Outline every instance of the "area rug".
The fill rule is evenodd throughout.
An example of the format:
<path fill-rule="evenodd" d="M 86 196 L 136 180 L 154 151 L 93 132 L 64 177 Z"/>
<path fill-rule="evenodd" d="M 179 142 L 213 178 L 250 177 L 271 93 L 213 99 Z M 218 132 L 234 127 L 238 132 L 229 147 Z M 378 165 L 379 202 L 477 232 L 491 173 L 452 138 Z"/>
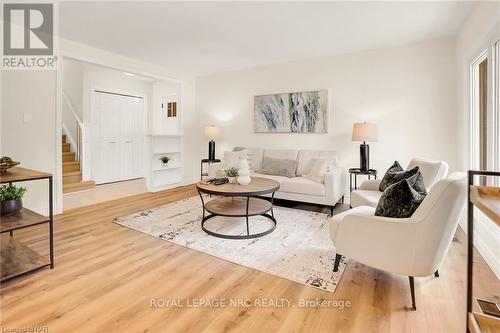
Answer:
<path fill-rule="evenodd" d="M 207 234 L 201 230 L 202 208 L 199 196 L 187 199 L 130 215 L 113 219 L 115 223 L 162 239 L 195 250 L 244 266 L 327 291 L 334 292 L 345 269 L 347 260 L 343 257 L 337 272 L 333 272 L 335 250 L 329 235 L 329 218 L 327 214 L 274 206 L 274 213 L 277 223 L 276 229 L 271 233 L 262 237 L 247 240 L 218 238 Z M 225 234 L 238 235 L 246 234 L 245 218 L 215 217 L 206 222 L 205 227 L 210 230 Z M 250 232 L 254 233 L 267 230 L 272 222 L 264 217 L 256 216 L 250 218 Z"/>

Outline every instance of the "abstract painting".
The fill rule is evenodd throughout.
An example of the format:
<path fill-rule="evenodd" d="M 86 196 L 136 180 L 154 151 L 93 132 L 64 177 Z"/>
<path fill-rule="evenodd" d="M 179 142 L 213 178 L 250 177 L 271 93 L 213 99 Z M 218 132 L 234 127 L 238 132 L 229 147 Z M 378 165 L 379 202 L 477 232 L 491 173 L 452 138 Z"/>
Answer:
<path fill-rule="evenodd" d="M 254 131 L 257 133 L 327 133 L 327 90 L 315 91 L 254 96 Z"/>

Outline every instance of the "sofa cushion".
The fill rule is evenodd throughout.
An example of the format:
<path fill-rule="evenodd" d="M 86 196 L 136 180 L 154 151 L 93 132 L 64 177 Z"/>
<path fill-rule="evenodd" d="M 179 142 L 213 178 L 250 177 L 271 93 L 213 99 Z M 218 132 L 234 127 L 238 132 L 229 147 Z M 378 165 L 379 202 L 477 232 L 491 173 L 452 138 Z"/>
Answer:
<path fill-rule="evenodd" d="M 275 175 L 290 177 L 295 177 L 296 173 L 297 165 L 297 160 L 293 159 L 278 159 L 274 158 L 264 157 L 262 165 L 260 172 L 264 174 Z"/>
<path fill-rule="evenodd" d="M 404 179 L 388 187 L 383 193 L 376 208 L 375 215 L 378 216 L 398 218 L 406 218 L 411 217 L 425 197 L 425 193 L 420 193 L 413 187 L 410 179 Z"/>
<path fill-rule="evenodd" d="M 321 158 L 326 160 L 328 165 L 333 167 L 337 166 L 337 153 L 334 151 L 305 150 L 300 150 L 298 153 L 298 160 L 297 175 L 301 175 L 308 174 L 310 170 L 313 159 Z"/>
<path fill-rule="evenodd" d="M 302 194 L 306 195 L 323 196 L 325 195 L 325 189 L 324 184 L 320 183 L 307 179 L 303 177 L 296 177 L 292 178 L 288 178 L 284 180 L 281 184 L 280 188 L 280 192 L 284 192 Z"/>
<path fill-rule="evenodd" d="M 412 187 L 419 192 L 425 194 L 426 190 L 422 175 L 419 170 L 419 167 L 415 167 L 407 171 L 403 171 L 401 167 L 397 161 L 389 168 L 389 169 L 384 176 L 379 186 L 379 190 L 383 192 L 390 186 L 403 180 L 404 179 L 408 179 Z"/>
<path fill-rule="evenodd" d="M 258 177 L 270 179 L 274 180 L 280 183 L 281 185 L 281 183 L 289 178 L 284 176 L 270 175 L 253 172 L 252 174 L 251 172 L 251 177 Z"/>
<path fill-rule="evenodd" d="M 350 201 L 352 207 L 367 206 L 373 207 L 377 207 L 377 205 L 382 194 L 383 193 L 379 191 L 367 190 L 356 190 L 351 192 Z"/>

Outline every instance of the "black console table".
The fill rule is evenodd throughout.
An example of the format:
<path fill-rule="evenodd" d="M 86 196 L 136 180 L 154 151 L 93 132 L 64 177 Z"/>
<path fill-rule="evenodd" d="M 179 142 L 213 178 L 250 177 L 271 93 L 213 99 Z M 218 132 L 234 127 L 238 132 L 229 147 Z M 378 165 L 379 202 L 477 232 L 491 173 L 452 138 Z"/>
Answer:
<path fill-rule="evenodd" d="M 493 229 L 500 227 L 500 187 L 475 185 L 474 182 L 477 177 L 500 177 L 500 172 L 470 170 L 468 173 L 468 191 L 467 246 L 467 332 L 473 333 L 488 332 L 500 332 L 500 316 L 499 305 L 493 300 L 487 300 L 475 298 L 473 294 L 473 272 L 478 270 L 474 268 L 473 252 L 474 248 L 474 208 L 476 208 L 491 220 Z"/>
<path fill-rule="evenodd" d="M 359 168 L 350 168 L 349 171 L 349 188 L 351 192 L 357 188 L 357 176 L 359 175 L 363 175 L 368 176 L 369 181 L 373 175 L 374 179 L 377 179 L 377 170 L 373 169 L 366 170 L 362 170 Z M 352 186 L 353 182 L 353 177 L 354 179 L 354 187 Z"/>
<path fill-rule="evenodd" d="M 218 163 L 222 161 L 219 159 L 212 159 L 214 160 L 206 159 L 202 159 L 200 165 L 200 180 L 204 180 L 203 179 L 204 176 L 208 176 L 208 170 L 207 173 L 204 173 L 203 170 L 203 164 L 207 164 L 209 165 L 214 163 Z"/>

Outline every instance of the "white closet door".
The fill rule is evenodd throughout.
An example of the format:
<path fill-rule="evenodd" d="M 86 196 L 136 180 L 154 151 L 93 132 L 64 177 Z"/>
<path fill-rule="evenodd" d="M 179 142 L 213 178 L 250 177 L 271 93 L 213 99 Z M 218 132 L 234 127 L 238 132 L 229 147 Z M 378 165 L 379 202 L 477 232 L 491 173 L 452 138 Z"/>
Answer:
<path fill-rule="evenodd" d="M 95 91 L 94 94 L 95 103 L 96 135 L 94 142 L 93 175 L 94 181 L 99 184 L 130 179 L 142 177 L 143 117 L 143 111 L 144 103 L 143 98 Z"/>

